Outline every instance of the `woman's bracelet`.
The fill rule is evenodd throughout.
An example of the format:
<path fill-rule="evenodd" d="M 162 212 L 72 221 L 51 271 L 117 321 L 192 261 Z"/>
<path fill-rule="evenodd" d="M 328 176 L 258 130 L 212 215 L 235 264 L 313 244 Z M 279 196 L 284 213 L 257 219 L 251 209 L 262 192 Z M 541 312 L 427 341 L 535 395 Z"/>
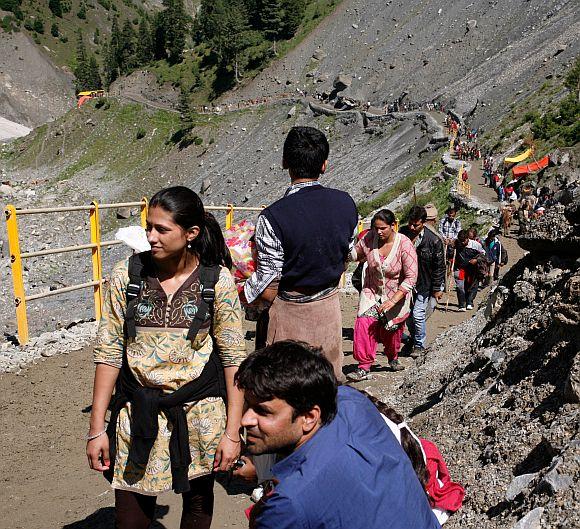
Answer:
<path fill-rule="evenodd" d="M 92 435 L 87 434 L 86 439 L 87 443 L 89 441 L 91 441 L 101 436 L 106 433 L 107 430 L 106 429 L 96 434 Z"/>
<path fill-rule="evenodd" d="M 237 440 L 235 440 L 231 437 L 230 436 L 227 432 L 228 431 L 224 431 L 224 435 L 232 442 L 237 444 L 241 443 L 241 438 Z"/>

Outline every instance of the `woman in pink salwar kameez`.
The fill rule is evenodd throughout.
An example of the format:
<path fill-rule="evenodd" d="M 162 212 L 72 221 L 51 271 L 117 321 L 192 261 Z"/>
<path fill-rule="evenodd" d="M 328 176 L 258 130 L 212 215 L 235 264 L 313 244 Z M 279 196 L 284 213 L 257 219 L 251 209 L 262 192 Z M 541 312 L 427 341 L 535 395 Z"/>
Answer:
<path fill-rule="evenodd" d="M 414 244 L 405 236 L 396 232 L 396 218 L 390 210 L 382 209 L 372 218 L 371 229 L 357 244 L 352 252 L 351 259 L 355 261 L 367 261 L 354 331 L 354 342 L 353 355 L 359 364 L 356 371 L 348 375 L 349 379 L 355 381 L 364 380 L 370 378 L 370 369 L 375 360 L 378 343 L 382 343 L 392 371 L 404 369 L 397 359 L 405 320 L 409 317 L 412 298 L 412 291 L 417 279 L 417 256 Z"/>

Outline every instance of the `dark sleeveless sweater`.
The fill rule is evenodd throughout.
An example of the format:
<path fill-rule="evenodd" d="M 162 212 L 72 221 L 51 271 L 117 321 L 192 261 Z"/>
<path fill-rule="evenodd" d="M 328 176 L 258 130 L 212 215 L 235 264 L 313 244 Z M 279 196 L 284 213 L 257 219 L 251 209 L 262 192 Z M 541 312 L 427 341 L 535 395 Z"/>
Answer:
<path fill-rule="evenodd" d="M 344 271 L 344 264 L 348 256 L 349 244 L 358 221 L 358 215 L 355 203 L 348 193 L 318 185 L 305 187 L 290 195 L 285 196 L 267 208 L 263 212 L 282 244 L 284 255 L 282 274 L 279 288 L 283 291 L 306 289 L 318 291 L 336 285 Z"/>

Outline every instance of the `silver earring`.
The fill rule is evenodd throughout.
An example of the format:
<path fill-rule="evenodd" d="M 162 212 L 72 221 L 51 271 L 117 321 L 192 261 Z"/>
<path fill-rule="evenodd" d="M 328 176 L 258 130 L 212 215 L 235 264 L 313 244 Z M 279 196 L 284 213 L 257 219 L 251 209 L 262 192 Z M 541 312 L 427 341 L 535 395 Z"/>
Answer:
<path fill-rule="evenodd" d="M 189 249 L 191 249 L 192 245 L 191 242 L 188 242 L 187 247 Z"/>

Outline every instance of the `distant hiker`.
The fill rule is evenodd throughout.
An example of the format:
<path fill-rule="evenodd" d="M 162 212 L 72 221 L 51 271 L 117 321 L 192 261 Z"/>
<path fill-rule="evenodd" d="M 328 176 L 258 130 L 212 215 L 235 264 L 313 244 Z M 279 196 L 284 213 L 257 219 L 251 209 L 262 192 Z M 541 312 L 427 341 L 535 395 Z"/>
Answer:
<path fill-rule="evenodd" d="M 427 217 L 425 223 L 425 227 L 431 230 L 442 242 L 444 245 L 444 240 L 442 236 L 438 230 L 438 211 L 436 207 L 433 203 L 429 203 L 424 206 L 426 211 Z"/>
<path fill-rule="evenodd" d="M 488 282 L 499 279 L 500 268 L 506 264 L 507 264 L 507 253 L 498 237 L 499 233 L 499 228 L 493 228 L 489 231 L 484 243 L 484 248 L 490 267 Z"/>
<path fill-rule="evenodd" d="M 351 255 L 352 260 L 360 262 L 366 261 L 368 267 L 364 279 L 363 288 L 361 292 L 354 331 L 353 356 L 358 362 L 358 369 L 347 376 L 354 381 L 369 379 L 371 367 L 375 360 L 378 342 L 382 343 L 392 370 L 397 371 L 404 369 L 398 359 L 404 324 L 409 315 L 413 289 L 417 280 L 417 254 L 414 246 L 408 237 L 395 231 L 396 220 L 394 214 L 389 210 L 383 209 L 375 214 L 371 223 L 371 230 L 358 242 Z"/>
<path fill-rule="evenodd" d="M 468 235 L 469 239 L 473 242 L 471 247 L 478 250 L 478 251 L 482 252 L 484 251 L 482 242 L 481 240 L 478 236 L 477 229 L 471 226 L 468 230 Z"/>
<path fill-rule="evenodd" d="M 199 196 L 186 187 L 173 187 L 159 191 L 150 199 L 146 233 L 152 251 L 138 254 L 117 264 L 112 273 L 103 308 L 94 355 L 96 366 L 91 417 L 86 449 L 90 468 L 104 473 L 115 491 L 116 529 L 146 529 L 153 523 L 157 495 L 172 489 L 183 496 L 181 527 L 209 528 L 212 521 L 214 470 L 229 471 L 240 454 L 241 442 L 239 432 L 244 397 L 233 383 L 238 366 L 246 357 L 241 308 L 233 278 L 228 268 L 232 264 L 219 225 L 207 216 Z M 110 403 L 112 409 L 109 424 L 105 425 L 105 416 Z M 115 387 L 115 399 L 110 400 Z"/>
<path fill-rule="evenodd" d="M 478 272 L 478 260 L 485 259 L 485 254 L 481 245 L 475 241 L 469 240 L 468 230 L 461 230 L 458 235 L 456 246 L 456 258 L 454 264 L 454 275 L 457 289 L 458 305 L 460 311 L 472 310 L 474 306 L 474 302 L 478 289 L 479 281 L 485 279 Z"/>
<path fill-rule="evenodd" d="M 462 228 L 460 220 L 456 218 L 458 209 L 454 206 L 451 206 L 447 208 L 445 217 L 442 218 L 439 225 L 439 232 L 443 238 L 443 240 L 446 250 L 446 258 L 449 263 L 453 258 L 453 253 L 457 237 Z"/>
<path fill-rule="evenodd" d="M 246 410 L 241 421 L 247 432 L 247 450 L 251 455 L 275 453 L 283 457 L 272 469 L 275 477 L 269 494 L 264 495 L 249 513 L 251 529 L 339 528 L 392 529 L 438 529 L 439 525 L 409 459 L 374 405 L 361 393 L 347 386 L 338 386 L 332 367 L 321 353 L 304 344 L 284 340 L 251 354 L 241 366 L 236 379 L 238 386 L 245 394 Z"/>
<path fill-rule="evenodd" d="M 283 198 L 263 210 L 257 221 L 255 239 L 258 256 L 257 270 L 246 282 L 244 289 L 246 300 L 250 303 L 259 298 L 273 300 L 269 313 L 267 344 L 287 339 L 296 339 L 321 348 L 334 367 L 337 378 L 343 379 L 342 322 L 338 285 L 356 234 L 358 216 L 355 203 L 347 193 L 322 186 L 318 178 L 327 170 L 329 145 L 323 133 L 311 127 L 294 127 L 289 132 L 283 147 L 283 167 L 288 170 L 291 183 Z"/>
<path fill-rule="evenodd" d="M 431 230 L 426 229 L 427 211 L 423 206 L 413 206 L 409 212 L 408 225 L 401 228 L 400 233 L 407 236 L 413 243 L 417 251 L 418 273 L 412 312 L 409 321 L 409 327 L 413 341 L 413 349 L 410 357 L 417 358 L 423 354 L 426 346 L 426 321 L 436 304 L 442 297 L 445 286 L 445 264 L 444 247 L 441 240 Z"/>

